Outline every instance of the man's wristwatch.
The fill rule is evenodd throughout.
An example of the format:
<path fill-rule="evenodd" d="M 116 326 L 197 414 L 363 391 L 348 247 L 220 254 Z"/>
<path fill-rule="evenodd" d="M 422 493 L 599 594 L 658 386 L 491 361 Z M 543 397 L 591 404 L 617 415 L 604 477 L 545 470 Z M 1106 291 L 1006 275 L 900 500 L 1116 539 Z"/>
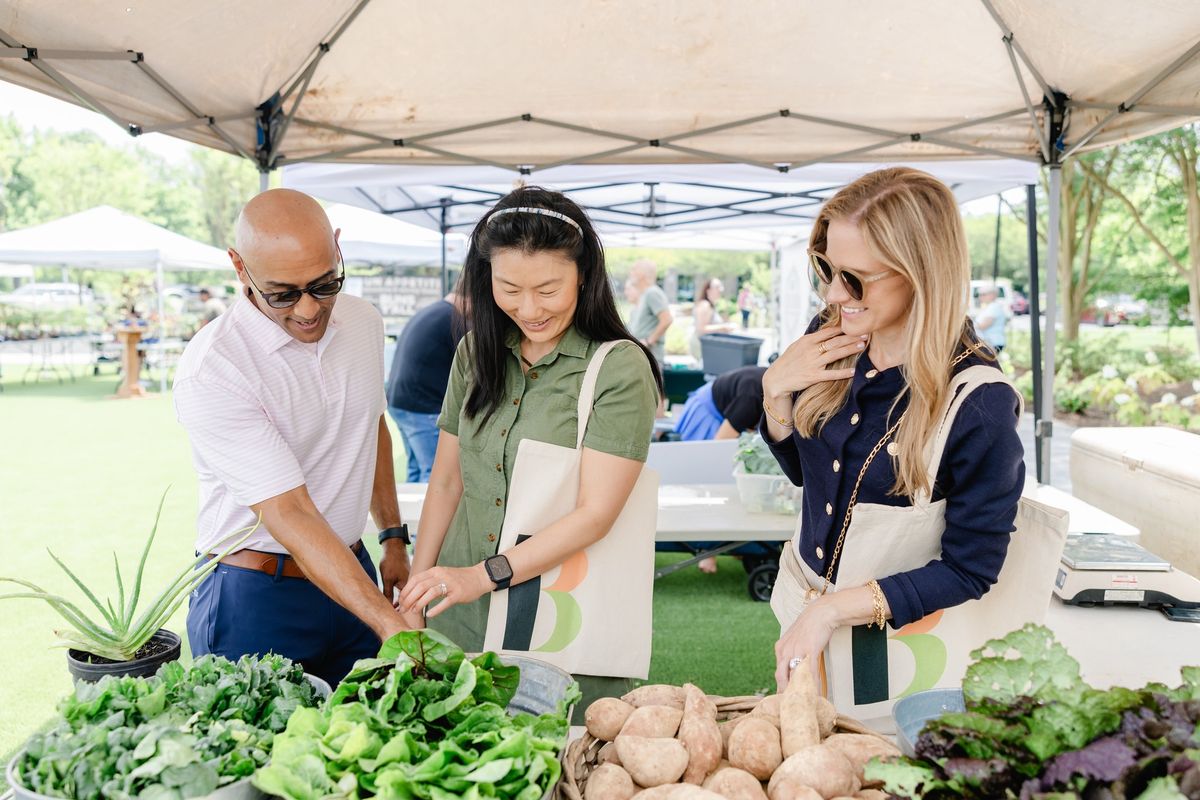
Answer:
<path fill-rule="evenodd" d="M 406 523 L 396 527 L 390 527 L 383 530 L 378 534 L 378 539 L 380 546 L 389 539 L 399 538 L 406 546 L 411 543 L 408 529 Z"/>
<path fill-rule="evenodd" d="M 513 575 L 512 569 L 506 556 L 502 554 L 486 558 L 483 563 L 489 579 L 496 585 L 494 591 L 503 590 L 509 588 Z"/>

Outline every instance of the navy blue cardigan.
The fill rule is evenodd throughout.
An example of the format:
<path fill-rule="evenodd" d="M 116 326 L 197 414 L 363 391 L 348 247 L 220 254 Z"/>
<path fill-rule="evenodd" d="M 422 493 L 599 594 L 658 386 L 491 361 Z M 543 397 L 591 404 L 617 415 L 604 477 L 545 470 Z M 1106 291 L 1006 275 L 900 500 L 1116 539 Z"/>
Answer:
<path fill-rule="evenodd" d="M 891 627 L 898 628 L 934 612 L 981 596 L 995 583 L 1005 559 L 1024 479 L 1023 447 L 1015 429 L 1018 401 L 1011 388 L 1004 384 L 986 384 L 976 389 L 963 403 L 951 429 L 934 488 L 933 500 L 947 499 L 941 557 L 917 569 L 878 579 L 892 613 Z M 865 352 L 859 357 L 846 404 L 813 439 L 794 434 L 769 446 L 785 473 L 796 485 L 804 487 L 799 555 L 817 575 L 825 576 L 849 502 L 849 497 L 866 456 L 888 429 L 888 411 L 905 384 L 899 367 L 877 371 Z M 911 506 L 910 498 L 887 494 L 896 481 L 893 461 L 883 450 L 868 469 L 859 492 L 858 502 L 898 506 Z M 956 365 L 955 373 L 974 365 L 995 363 L 974 354 Z M 906 395 L 891 416 L 893 423 L 907 406 Z M 759 432 L 769 441 L 764 418 Z"/>

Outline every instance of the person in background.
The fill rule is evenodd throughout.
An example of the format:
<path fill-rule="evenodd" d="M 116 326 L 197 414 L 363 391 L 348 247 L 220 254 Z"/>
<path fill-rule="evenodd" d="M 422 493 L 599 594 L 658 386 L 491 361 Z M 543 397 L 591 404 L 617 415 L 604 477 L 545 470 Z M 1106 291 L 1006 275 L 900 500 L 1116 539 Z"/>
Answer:
<path fill-rule="evenodd" d="M 982 340 L 998 354 L 1002 352 L 1006 345 L 1006 329 L 1009 313 L 1003 302 L 999 299 L 997 288 L 990 283 L 979 288 L 979 308 L 974 317 L 975 330 Z"/>
<path fill-rule="evenodd" d="M 216 320 L 220 315 L 226 311 L 226 304 L 214 296 L 210 289 L 206 287 L 199 290 L 199 298 L 202 304 L 202 308 L 200 322 L 200 328 Z"/>
<path fill-rule="evenodd" d="M 723 294 L 723 283 L 717 278 L 711 278 L 704 285 L 696 300 L 693 313 L 694 324 L 689 344 L 690 353 L 695 360 L 702 365 L 702 353 L 700 341 L 701 336 L 712 333 L 731 332 L 737 328 L 734 324 L 726 322 L 717 309 L 717 305 Z"/>
<path fill-rule="evenodd" d="M 656 282 L 657 266 L 653 261 L 642 260 L 634 263 L 631 270 L 631 280 L 640 295 L 631 317 L 629 329 L 636 338 L 648 347 L 661 367 L 665 362 L 665 340 L 666 332 L 673 322 L 673 318 L 666 295 Z"/>
<path fill-rule="evenodd" d="M 767 367 L 750 366 L 725 373 L 691 393 L 676 422 L 675 432 L 681 441 L 721 440 L 737 438 L 741 433 L 756 429 L 762 417 L 762 379 Z M 716 557 L 708 557 L 697 563 L 699 571 L 712 574 L 717 571 Z"/>
<path fill-rule="evenodd" d="M 754 301 L 753 295 L 748 285 L 743 283 L 737 295 L 737 308 L 741 315 L 743 329 L 747 329 L 749 325 L 750 316 L 753 309 Z"/>
<path fill-rule="evenodd" d="M 376 655 L 382 639 L 420 625 L 419 617 L 408 621 L 393 605 L 395 592 L 408 581 L 407 532 L 401 521 L 393 469 L 391 441 L 384 415 L 383 324 L 379 312 L 362 299 L 341 293 L 345 275 L 335 232 L 321 206 L 309 196 L 289 189 L 272 189 L 248 201 L 236 224 L 236 247 L 228 251 L 243 290 L 228 312 L 195 334 L 181 357 L 174 385 L 175 411 L 189 438 L 200 492 L 194 551 L 211 557 L 223 552 L 235 531 L 257 527 L 239 550 L 227 556 L 190 596 L 187 620 L 188 639 L 193 656 L 212 653 L 234 660 L 245 654 L 277 653 L 301 663 L 306 671 L 336 685 L 358 659 Z M 380 531 L 382 592 L 362 537 L 369 511 Z"/>
<path fill-rule="evenodd" d="M 743 432 L 755 430 L 762 416 L 762 379 L 767 367 L 748 366 L 725 373 L 691 393 L 679 414 L 675 427 L 675 433 L 681 441 L 735 439 Z"/>
<path fill-rule="evenodd" d="M 437 420 L 445 394 L 455 351 L 466 330 L 462 295 L 453 292 L 419 311 L 406 324 L 397 343 L 386 388 L 388 411 L 400 431 L 407 458 L 407 483 L 428 483 L 437 447 L 439 432 Z"/>

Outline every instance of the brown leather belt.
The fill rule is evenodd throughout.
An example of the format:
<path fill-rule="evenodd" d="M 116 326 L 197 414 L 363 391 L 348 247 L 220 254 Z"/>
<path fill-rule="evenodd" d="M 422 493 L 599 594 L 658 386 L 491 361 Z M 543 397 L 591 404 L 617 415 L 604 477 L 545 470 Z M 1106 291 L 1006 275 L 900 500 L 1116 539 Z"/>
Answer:
<path fill-rule="evenodd" d="M 283 577 L 304 579 L 309 580 L 293 557 L 286 554 L 277 554 L 246 549 L 230 554 L 221 560 L 221 564 L 258 571 L 274 576 L 278 574 Z M 363 545 L 361 539 L 350 546 L 351 552 L 357 555 L 362 551 Z"/>

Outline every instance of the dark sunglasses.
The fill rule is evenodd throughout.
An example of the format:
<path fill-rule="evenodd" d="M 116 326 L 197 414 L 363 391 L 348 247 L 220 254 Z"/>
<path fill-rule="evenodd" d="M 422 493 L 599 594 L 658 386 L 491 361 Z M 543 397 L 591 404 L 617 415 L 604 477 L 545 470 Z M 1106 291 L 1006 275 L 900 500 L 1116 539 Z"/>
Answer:
<path fill-rule="evenodd" d="M 834 266 L 823 253 L 813 250 L 809 250 L 808 255 L 814 278 L 814 288 L 818 287 L 818 283 L 830 286 L 839 275 L 847 291 L 854 300 L 859 301 L 863 299 L 866 284 L 885 279 L 900 274 L 893 270 L 889 270 L 868 276 L 862 276 L 850 270 Z"/>
<path fill-rule="evenodd" d="M 258 292 L 268 306 L 277 309 L 289 308 L 295 305 L 300 301 L 304 294 L 308 294 L 318 301 L 328 299 L 338 294 L 341 290 L 345 280 L 344 263 L 338 246 L 338 262 L 340 274 L 337 278 L 300 289 L 293 289 L 277 292 L 264 292 L 257 286 L 247 267 L 246 273 L 252 285 Z"/>

